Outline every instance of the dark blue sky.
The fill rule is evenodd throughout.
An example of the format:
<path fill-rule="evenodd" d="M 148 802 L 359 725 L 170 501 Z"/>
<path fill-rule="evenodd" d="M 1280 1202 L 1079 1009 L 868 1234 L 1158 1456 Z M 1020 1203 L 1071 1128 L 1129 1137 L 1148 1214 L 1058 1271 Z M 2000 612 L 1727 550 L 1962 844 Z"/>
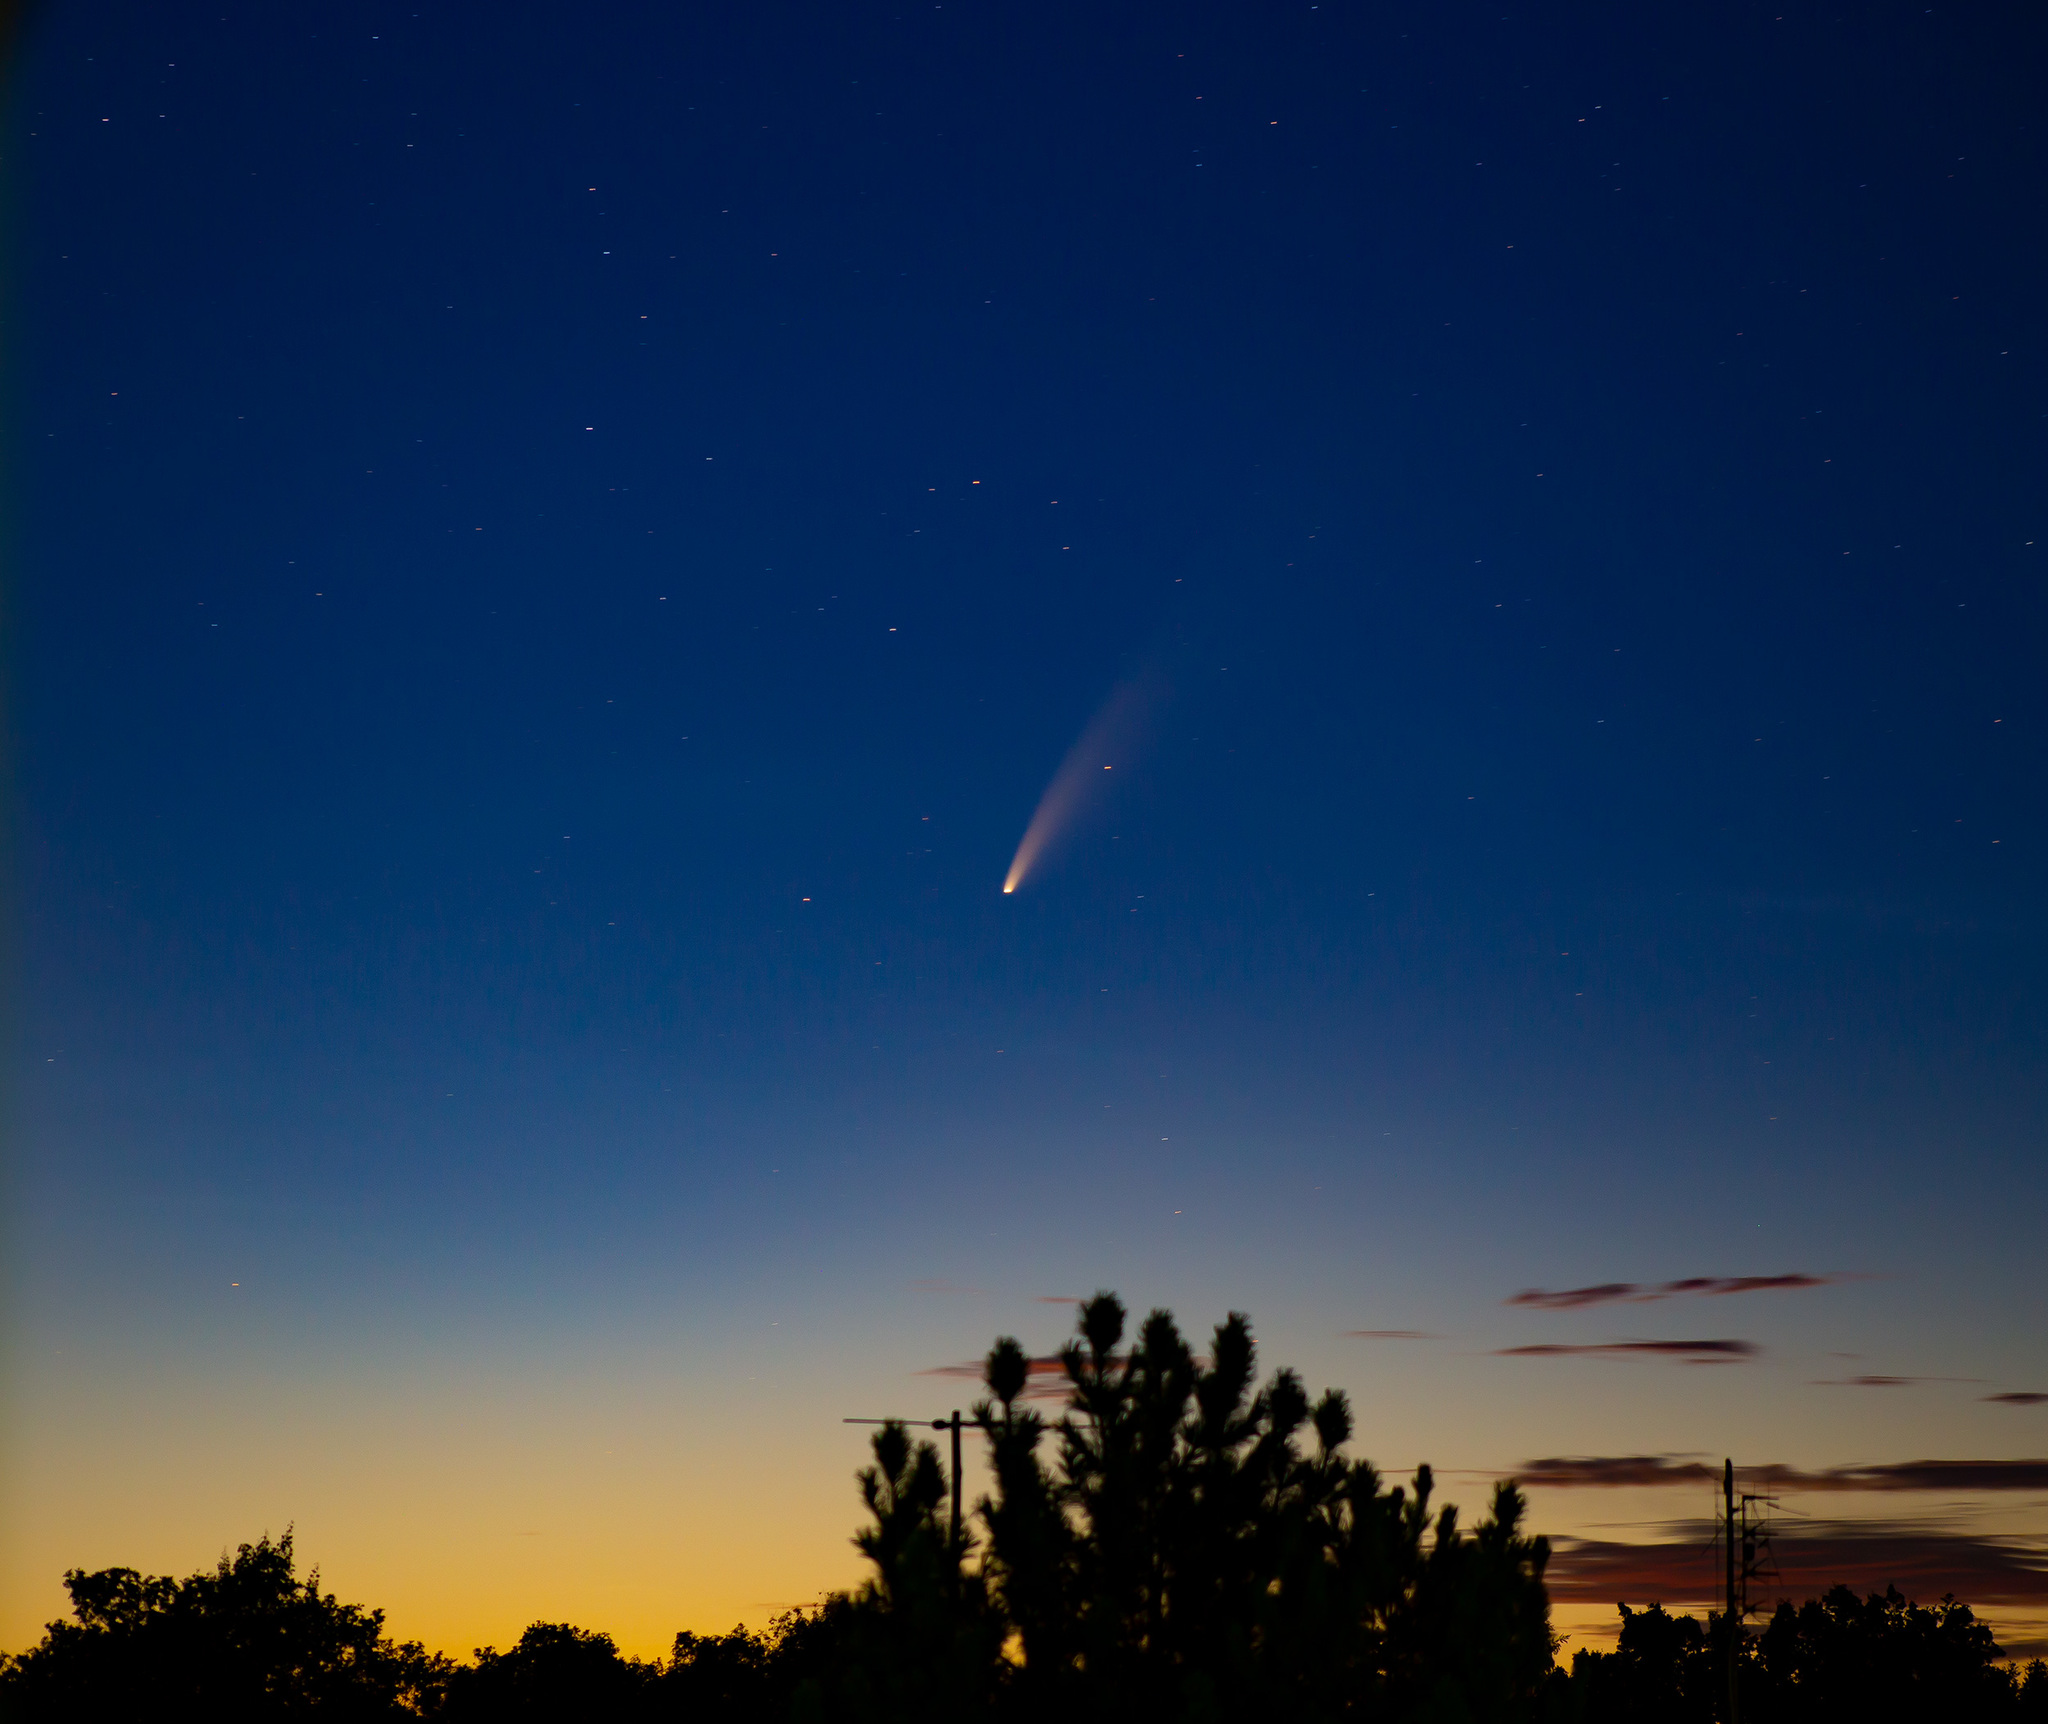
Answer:
<path fill-rule="evenodd" d="M 789 1381 L 866 1347 L 890 1385 L 1033 1321 L 1030 1298 L 1113 1285 L 1203 1322 L 1248 1302 L 1289 1358 L 1381 1320 L 1495 1346 L 1527 1338 L 1497 1302 L 1522 1284 L 1812 1270 L 1879 1278 L 1718 1322 L 1759 1343 L 1756 1439 L 1834 1465 L 1867 1409 L 1811 1411 L 1814 1358 L 2042 1389 L 2043 720 L 2048 391 L 2040 20 L 2014 8 L 1304 6 L 171 7 L 74 0 L 38 16 L 13 91 L 14 821 L 22 983 L 14 1044 L 21 1456 L 148 1360 L 172 1426 L 212 1362 L 293 1408 L 318 1390 L 367 1405 L 460 1356 L 545 1371 L 602 1331 L 749 1350 L 772 1321 Z M 1046 781 L 1116 687 L 1149 690 L 1112 789 L 1012 898 L 998 888 Z M 2039 1445 L 1959 1389 L 1899 1442 Z M 1536 1387 L 1477 1357 L 1441 1393 L 1490 1429 Z M 6 1596 L 39 1622 L 74 1502 Z M 305 1521 L 288 1472 L 232 1512 Z M 673 1368 L 682 1404 L 732 1388 L 696 1355 Z M 991 1290 L 936 1317 L 918 1281 Z M 1521 1435 L 1470 1441 L 1471 1465 L 1512 1465 Z M 1691 1431 L 1669 1375 L 1629 1379 Z M 1442 1448 L 1429 1420 L 1371 1440 Z"/>

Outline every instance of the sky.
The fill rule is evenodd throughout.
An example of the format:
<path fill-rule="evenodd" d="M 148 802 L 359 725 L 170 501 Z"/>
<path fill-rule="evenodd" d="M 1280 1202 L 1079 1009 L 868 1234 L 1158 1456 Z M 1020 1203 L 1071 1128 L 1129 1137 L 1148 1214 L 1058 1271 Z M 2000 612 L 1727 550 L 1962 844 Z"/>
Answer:
<path fill-rule="evenodd" d="M 1393 1473 L 1428 1460 L 1471 1512 L 1501 1474 L 1528 1479 L 1562 1628 L 1597 1637 L 1619 1599 L 1698 1605 L 1719 1582 L 1704 1543 L 1722 1456 L 1772 1496 L 1784 1591 L 1844 1580 L 1981 1603 L 2013 1648 L 2048 1646 L 2048 1013 L 2042 1001 L 2048 394 L 2041 18 L 2021 8 L 1152 4 L 230 5 L 48 0 L 12 67 L 6 138 L 8 940 L 0 1647 L 33 1642 L 74 1566 L 183 1574 L 288 1525 L 325 1585 L 454 1654 L 567 1619 L 645 1653 L 857 1583 L 859 1416 L 942 1417 L 997 1334 L 1048 1353 L 1098 1287 L 1206 1330 L 1247 1310 L 1265 1361 L 1352 1395 L 1362 1452 Z"/>

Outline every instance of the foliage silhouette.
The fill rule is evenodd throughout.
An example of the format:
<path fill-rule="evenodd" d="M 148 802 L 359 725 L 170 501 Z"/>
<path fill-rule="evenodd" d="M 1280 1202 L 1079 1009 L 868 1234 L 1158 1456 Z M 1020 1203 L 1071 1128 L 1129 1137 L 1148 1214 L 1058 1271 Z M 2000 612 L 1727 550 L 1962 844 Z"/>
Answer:
<path fill-rule="evenodd" d="M 1126 1352 L 1122 1302 L 1105 1292 L 1080 1306 L 1077 1337 L 1061 1352 L 1069 1405 L 1055 1422 L 1020 1404 L 1029 1363 L 1014 1339 L 999 1339 L 984 1364 L 989 1395 L 974 1412 L 989 1441 L 996 1490 L 975 1511 L 988 1540 L 973 1572 L 938 1523 L 944 1483 L 935 1451 L 886 1426 L 860 1484 L 874 1522 L 856 1541 L 879 1571 L 858 1599 L 842 1666 L 818 1696 L 820 1716 L 838 1718 L 1034 1714 L 1048 1707 L 1082 1720 L 1252 1717 L 1510 1720 L 1538 1716 L 1553 1650 L 1541 1577 L 1548 1546 L 1521 1534 L 1522 1501 L 1511 1485 L 1497 1489 L 1490 1518 L 1466 1535 L 1453 1508 L 1433 1513 L 1426 1467 L 1410 1491 L 1384 1486 L 1371 1466 L 1340 1455 L 1353 1427 L 1345 1397 L 1329 1390 L 1313 1405 L 1292 1371 L 1256 1388 L 1256 1350 L 1248 1320 L 1234 1313 L 1214 1331 L 1208 1359 L 1197 1358 L 1166 1311 L 1153 1311 Z"/>
<path fill-rule="evenodd" d="M 875 1461 L 858 1475 L 862 1498 L 874 1520 L 854 1541 L 877 1571 L 857 1594 L 828 1608 L 808 1629 L 818 1646 L 821 1668 L 800 1687 L 799 1715 L 865 1724 L 918 1724 L 986 1712 L 1000 1681 L 1005 1625 L 991 1609 L 984 1578 L 964 1568 L 967 1537 L 954 1541 L 943 1507 L 950 1487 L 933 1444 L 912 1441 L 902 1424 L 883 1425 L 871 1440 Z"/>
<path fill-rule="evenodd" d="M 394 1644 L 382 1632 L 382 1615 L 320 1593 L 318 1570 L 302 1581 L 295 1577 L 292 1532 L 274 1541 L 267 1536 L 182 1582 L 122 1568 L 65 1575 L 76 1621 L 51 1624 L 41 1645 L 8 1662 L 0 1688 L 8 1717 L 29 1720 L 129 1716 L 210 1716 L 252 1721 L 314 1717 L 338 1720 L 383 1718 L 423 1709 L 435 1702 L 452 1666 L 415 1643 Z"/>
<path fill-rule="evenodd" d="M 1706 1629 L 1695 1616 L 1670 1616 L 1659 1603 L 1637 1612 L 1622 1603 L 1620 1636 L 1613 1653 L 1583 1650 L 1575 1654 L 1571 1667 L 1569 1715 L 1596 1724 L 1621 1724 L 1625 1720 L 1659 1720 L 1663 1724 L 1710 1724 L 1725 1707 L 1726 1681 L 1718 1615 Z"/>
<path fill-rule="evenodd" d="M 999 1341 L 984 1369 L 991 1397 L 975 1410 L 992 1443 L 997 1495 L 981 1505 L 993 1590 L 1018 1636 L 1018 1698 L 1092 1718 L 1351 1717 L 1513 1717 L 1533 1712 L 1553 1656 L 1542 1576 L 1548 1545 L 1520 1536 L 1521 1499 L 1510 1485 L 1497 1490 L 1491 1516 L 1470 1536 L 1460 1533 L 1454 1508 L 1431 1514 L 1432 1478 L 1423 1468 L 1410 1494 L 1340 1453 L 1353 1428 L 1346 1397 L 1333 1389 L 1312 1405 L 1296 1374 L 1283 1369 L 1258 1389 L 1250 1322 L 1235 1312 L 1214 1330 L 1207 1360 L 1196 1358 L 1167 1311 L 1152 1311 L 1124 1355 L 1125 1310 L 1114 1294 L 1100 1293 L 1079 1308 L 1077 1336 L 1060 1355 L 1070 1388 L 1068 1410 L 1052 1427 L 1017 1403 L 1019 1348 Z M 1038 1453 L 1047 1434 L 1055 1451 L 1049 1467 Z"/>
<path fill-rule="evenodd" d="M 1772 1709 L 1763 1716 L 1797 1716 L 1822 1723 L 1903 1713 L 1963 1721 L 2005 1716 L 2014 1692 L 1990 1628 L 1950 1597 L 1929 1608 L 1911 1604 L 1894 1589 L 1859 1600 L 1846 1586 L 1797 1607 L 1782 1603 L 1754 1646 L 1763 1696 Z M 2035 1705 L 2048 1717 L 2048 1674 L 2035 1678 Z"/>
<path fill-rule="evenodd" d="M 1894 1588 L 1859 1599 L 1848 1587 L 1796 1606 L 1782 1602 L 1761 1634 L 1746 1638 L 1738 1648 L 1738 1679 L 1744 1724 L 1866 1724 L 1873 1719 L 1941 1720 L 1945 1724 L 2048 1724 L 2048 1668 L 2037 1659 L 2022 1671 L 2006 1668 L 1992 1632 L 1968 1607 L 1946 1597 L 1937 1606 L 1915 1606 Z M 1706 1724 L 1725 1715 L 1723 1617 L 1672 1617 L 1655 1605 L 1636 1613 L 1623 1606 L 1621 1636 L 1614 1652 L 1580 1651 L 1573 1659 L 1569 1682 L 1561 1685 L 1553 1716 L 1588 1724 Z"/>
<path fill-rule="evenodd" d="M 473 1664 L 452 1672 L 436 1714 L 455 1724 L 483 1724 L 487 1721 L 606 1719 L 633 1716 L 661 1675 L 660 1667 L 622 1656 L 610 1636 L 565 1625 L 537 1622 L 529 1626 L 510 1650 L 478 1649 Z"/>

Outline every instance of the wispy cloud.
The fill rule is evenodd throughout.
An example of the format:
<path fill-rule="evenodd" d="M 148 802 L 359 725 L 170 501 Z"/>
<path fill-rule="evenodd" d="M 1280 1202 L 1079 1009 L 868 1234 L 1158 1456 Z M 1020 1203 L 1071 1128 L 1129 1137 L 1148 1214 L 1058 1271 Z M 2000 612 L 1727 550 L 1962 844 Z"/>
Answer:
<path fill-rule="evenodd" d="M 1737 1469 L 1744 1488 L 1784 1491 L 1875 1492 L 1979 1492 L 2048 1490 L 2048 1459 L 1980 1460 L 1922 1460 L 1895 1463 L 1863 1464 L 1811 1471 L 1779 1463 Z M 1667 1455 L 1548 1457 L 1523 1463 L 1513 1474 L 1524 1486 L 1548 1488 L 1604 1488 L 1638 1486 L 1718 1484 L 1721 1469 L 1695 1457 Z"/>
<path fill-rule="evenodd" d="M 1567 1310 L 1612 1303 L 1641 1303 L 1686 1296 L 1723 1296 L 1750 1292 L 1805 1289 L 1837 1283 L 1849 1277 L 1798 1273 L 1766 1276 L 1690 1277 L 1658 1284 L 1611 1282 L 1564 1290 L 1527 1289 L 1504 1300 L 1508 1306 L 1550 1310 Z"/>
<path fill-rule="evenodd" d="M 1060 1400 L 1066 1397 L 1069 1386 L 1062 1361 L 1058 1355 L 1031 1358 L 1027 1360 L 1026 1384 L 1020 1400 Z M 967 1379 L 979 1382 L 983 1379 L 984 1366 L 980 1360 L 927 1368 L 919 1376 Z"/>
<path fill-rule="evenodd" d="M 2048 1601 L 2048 1549 L 2035 1541 L 2003 1536 L 1931 1531 L 1892 1523 L 1808 1522 L 1795 1533 L 1778 1533 L 1771 1543 L 1779 1574 L 1775 1595 L 1796 1598 L 1812 1597 L 1839 1583 L 1864 1593 L 1895 1585 L 1910 1598 L 1929 1602 L 1949 1593 L 1973 1605 L 2039 1605 Z M 1545 1577 L 1552 1598 L 1571 1602 L 1660 1601 L 1684 1605 L 1717 1602 L 1722 1580 L 1721 1558 L 1712 1550 L 1713 1524 L 1707 1521 L 1670 1528 L 1679 1537 L 1642 1543 L 1560 1539 Z"/>
<path fill-rule="evenodd" d="M 1841 1386 L 1890 1389 L 1937 1382 L 1974 1382 L 1982 1379 L 1937 1376 L 1931 1377 L 1879 1374 L 1862 1374 L 1840 1379 L 1812 1379 L 1814 1386 Z"/>
<path fill-rule="evenodd" d="M 1034 1302 L 1047 1304 L 1064 1305 L 1078 1305 L 1081 1301 L 1075 1296 L 1037 1296 Z"/>
<path fill-rule="evenodd" d="M 1544 1309 L 1573 1309 L 1640 1298 L 1644 1290 L 1639 1284 L 1611 1282 L 1574 1289 L 1562 1290 L 1526 1289 L 1504 1300 L 1506 1305 Z"/>
<path fill-rule="evenodd" d="M 1718 1481 L 1719 1471 L 1703 1462 L 1658 1455 L 1552 1457 L 1527 1461 L 1515 1470 L 1515 1477 L 1524 1486 L 1548 1488 L 1602 1488 L 1704 1484 Z"/>
<path fill-rule="evenodd" d="M 1743 1339 L 1716 1338 L 1692 1340 L 1636 1340 L 1591 1344 L 1533 1344 L 1496 1350 L 1495 1356 L 1522 1358 L 1606 1357 L 1666 1357 L 1693 1364 L 1731 1364 L 1756 1356 L 1761 1350 L 1757 1344 Z"/>
<path fill-rule="evenodd" d="M 1689 1278 L 1667 1283 L 1655 1290 L 1655 1297 L 1688 1295 L 1721 1296 L 1763 1291 L 1807 1289 L 1833 1284 L 1848 1278 L 1840 1275 L 1815 1275 L 1800 1273 L 1788 1273 L 1783 1275 Z"/>
<path fill-rule="evenodd" d="M 2030 1406 L 2048 1404 L 2048 1392 L 2019 1391 L 1998 1393 L 1983 1397 L 1983 1401 L 2011 1405 Z"/>
<path fill-rule="evenodd" d="M 1807 1488 L 1897 1491 L 2048 1491 L 2048 1459 L 2012 1459 L 2008 1460 L 1927 1460 L 1836 1468 L 1820 1474 L 1803 1475 Z"/>
<path fill-rule="evenodd" d="M 1344 1337 L 1383 1340 L 1401 1340 L 1438 1339 L 1443 1337 L 1427 1332 L 1409 1330 L 1357 1329 L 1341 1332 Z"/>

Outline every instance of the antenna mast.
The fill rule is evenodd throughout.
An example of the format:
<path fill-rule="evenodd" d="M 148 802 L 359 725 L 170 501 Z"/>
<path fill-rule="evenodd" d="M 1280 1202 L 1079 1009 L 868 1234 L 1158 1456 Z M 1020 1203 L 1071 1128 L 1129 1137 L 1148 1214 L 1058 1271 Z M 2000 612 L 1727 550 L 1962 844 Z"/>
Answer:
<path fill-rule="evenodd" d="M 1726 1636 L 1727 1724 L 1739 1724 L 1739 1659 L 1744 1623 L 1755 1607 L 1750 1602 L 1749 1584 L 1752 1580 L 1777 1578 L 1767 1511 L 1776 1499 L 1764 1494 L 1736 1494 L 1732 1458 L 1724 1460 L 1720 1535 L 1723 1541 L 1725 1582 L 1724 1631 Z"/>

